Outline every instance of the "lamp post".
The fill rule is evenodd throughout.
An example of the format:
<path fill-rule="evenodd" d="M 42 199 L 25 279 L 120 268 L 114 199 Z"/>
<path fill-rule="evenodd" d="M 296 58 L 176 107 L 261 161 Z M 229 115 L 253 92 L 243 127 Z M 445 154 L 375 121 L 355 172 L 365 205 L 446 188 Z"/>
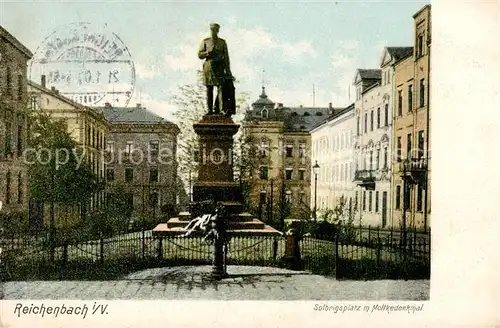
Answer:
<path fill-rule="evenodd" d="M 317 180 L 318 172 L 320 167 L 316 161 L 314 166 L 313 167 L 313 171 L 315 179 L 314 200 L 314 211 L 313 216 L 315 222 L 317 219 Z"/>

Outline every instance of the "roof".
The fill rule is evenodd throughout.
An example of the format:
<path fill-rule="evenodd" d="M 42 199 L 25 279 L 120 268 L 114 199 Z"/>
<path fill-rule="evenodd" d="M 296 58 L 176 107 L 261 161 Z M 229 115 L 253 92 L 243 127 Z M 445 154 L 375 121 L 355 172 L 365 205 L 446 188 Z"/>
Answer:
<path fill-rule="evenodd" d="M 258 99 L 251 105 L 254 106 L 263 106 L 267 105 L 272 106 L 275 104 L 272 100 L 269 99 L 265 92 L 265 88 L 263 85 L 261 95 L 259 95 L 259 99 Z"/>
<path fill-rule="evenodd" d="M 3 39 L 4 38 L 16 48 L 23 53 L 26 57 L 31 58 L 32 58 L 33 54 L 33 53 L 18 40 L 13 36 L 5 29 L 1 26 L 0 27 L 0 35 Z"/>
<path fill-rule="evenodd" d="M 379 69 L 358 69 L 358 73 L 360 74 L 361 79 L 381 79 L 381 70 Z"/>
<path fill-rule="evenodd" d="M 398 61 L 409 56 L 413 55 L 413 47 L 387 47 L 387 50 L 393 59 L 394 61 Z"/>
<path fill-rule="evenodd" d="M 88 110 L 95 113 L 96 115 L 100 115 L 100 112 L 95 110 L 95 108 L 89 107 L 81 104 L 75 101 L 60 94 L 58 90 L 54 89 L 49 89 L 31 80 L 28 80 L 27 83 L 30 86 L 54 97 L 68 104 L 80 109 L 84 110 Z"/>
<path fill-rule="evenodd" d="M 106 118 L 110 123 L 139 123 L 149 124 L 154 123 L 173 124 L 173 123 L 161 117 L 141 106 L 133 107 L 119 107 L 106 106 L 102 107 L 93 107 L 100 111 Z"/>
<path fill-rule="evenodd" d="M 318 122 L 316 125 L 311 128 L 311 130 L 313 130 L 333 120 L 350 111 L 354 110 L 355 106 L 355 104 L 353 103 L 348 106 L 343 108 L 334 108 L 333 114 L 331 115 L 327 118 L 322 121 Z"/>

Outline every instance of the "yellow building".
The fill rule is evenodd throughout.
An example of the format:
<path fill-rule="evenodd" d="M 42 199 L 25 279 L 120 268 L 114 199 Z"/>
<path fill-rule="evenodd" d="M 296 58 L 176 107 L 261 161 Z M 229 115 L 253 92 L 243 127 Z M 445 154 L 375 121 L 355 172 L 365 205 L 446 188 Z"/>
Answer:
<path fill-rule="evenodd" d="M 0 202 L 2 202 L 2 213 L 8 214 L 17 213 L 23 216 L 27 209 L 27 190 L 26 167 L 23 161 L 23 152 L 26 146 L 27 132 L 27 88 L 26 84 L 27 76 L 27 63 L 33 54 L 21 43 L 0 25 Z"/>
<path fill-rule="evenodd" d="M 268 98 L 263 87 L 259 99 L 252 104 L 252 108 L 247 112 L 242 123 L 244 137 L 251 136 L 258 148 L 258 154 L 256 172 L 251 172 L 250 179 L 251 190 L 250 195 L 250 204 L 258 216 L 265 221 L 282 222 L 277 220 L 303 219 L 311 217 L 311 180 L 312 166 L 310 153 L 311 147 L 311 138 L 310 131 L 318 124 L 327 119 L 328 113 L 333 110 L 328 107 L 324 108 L 310 107 L 285 107 L 279 103 L 275 103 Z M 286 205 L 290 211 L 285 218 L 277 217 L 275 213 L 280 211 Z"/>
<path fill-rule="evenodd" d="M 431 6 L 427 5 L 414 15 L 414 44 L 413 53 L 395 63 L 394 88 L 394 132 L 393 153 L 395 154 L 393 162 L 394 166 L 392 183 L 393 197 L 393 218 L 401 228 L 415 228 L 427 231 L 430 227 L 430 140 L 429 134 L 430 122 L 430 54 L 431 36 Z"/>
<path fill-rule="evenodd" d="M 59 91 L 53 88 L 48 88 L 45 83 L 45 76 L 42 76 L 40 85 L 30 80 L 28 83 L 28 89 L 31 110 L 41 110 L 50 114 L 53 119 L 58 120 L 65 120 L 70 134 L 84 152 L 84 158 L 91 166 L 94 172 L 100 179 L 104 179 L 105 166 L 105 162 L 103 154 L 109 132 L 109 124 L 103 114 L 92 108 L 80 104 L 59 94 Z M 104 191 L 95 196 L 88 205 L 80 209 L 58 209 L 66 212 L 58 214 L 68 217 L 78 217 L 84 214 L 77 211 L 83 211 L 87 212 L 97 206 L 100 206 L 104 201 Z M 31 220 L 41 220 L 32 217 Z"/>

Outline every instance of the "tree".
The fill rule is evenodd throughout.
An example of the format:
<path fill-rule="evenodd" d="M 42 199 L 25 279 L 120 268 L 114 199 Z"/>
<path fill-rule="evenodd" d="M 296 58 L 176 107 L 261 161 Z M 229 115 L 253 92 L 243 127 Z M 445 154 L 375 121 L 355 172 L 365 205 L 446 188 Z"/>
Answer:
<path fill-rule="evenodd" d="M 27 154 L 29 166 L 29 185 L 31 197 L 40 202 L 51 204 L 51 222 L 52 228 L 54 223 L 54 204 L 59 204 L 72 206 L 85 204 L 94 195 L 104 187 L 86 160 L 85 151 L 79 147 L 71 137 L 63 120 L 53 120 L 46 112 L 38 111 L 32 114 L 32 135 L 30 141 L 31 151 Z"/>

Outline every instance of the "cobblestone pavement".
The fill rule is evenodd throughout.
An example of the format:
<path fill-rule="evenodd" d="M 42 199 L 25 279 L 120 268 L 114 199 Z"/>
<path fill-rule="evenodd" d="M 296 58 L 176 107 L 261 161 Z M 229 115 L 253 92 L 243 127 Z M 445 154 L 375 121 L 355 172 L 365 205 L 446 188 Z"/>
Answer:
<path fill-rule="evenodd" d="M 107 281 L 30 281 L 8 282 L 3 285 L 3 299 L 67 299 L 148 300 L 191 300 L 195 299 L 204 300 L 429 300 L 429 280 L 414 280 L 338 281 L 334 279 L 307 273 L 268 267 L 228 266 L 229 277 L 220 281 L 212 281 L 209 276 L 211 266 L 156 268 L 133 273 L 119 280 Z"/>

